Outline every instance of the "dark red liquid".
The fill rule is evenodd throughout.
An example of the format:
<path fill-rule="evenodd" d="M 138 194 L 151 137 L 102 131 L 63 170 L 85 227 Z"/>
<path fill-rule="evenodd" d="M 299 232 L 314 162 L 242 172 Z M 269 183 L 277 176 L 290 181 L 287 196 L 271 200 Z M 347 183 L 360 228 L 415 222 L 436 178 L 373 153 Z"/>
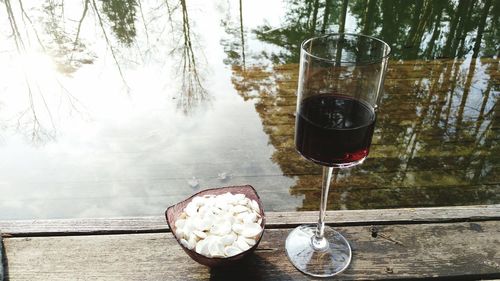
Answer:
<path fill-rule="evenodd" d="M 340 164 L 347 164 L 364 159 L 368 154 L 374 129 L 375 121 L 375 114 L 373 108 L 367 104 L 349 97 L 338 95 L 324 94 L 309 97 L 302 101 L 296 120 L 296 128 L 295 141 L 296 149 L 305 157 L 319 164 L 326 166 L 334 166 Z"/>

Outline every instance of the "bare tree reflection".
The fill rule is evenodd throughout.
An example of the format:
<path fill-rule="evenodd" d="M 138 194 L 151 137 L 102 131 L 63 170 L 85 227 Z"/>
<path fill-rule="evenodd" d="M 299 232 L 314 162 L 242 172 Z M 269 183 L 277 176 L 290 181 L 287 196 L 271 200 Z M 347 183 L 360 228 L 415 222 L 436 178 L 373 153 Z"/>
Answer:
<path fill-rule="evenodd" d="M 147 25 L 147 22 L 145 18 L 143 10 L 141 1 L 137 1 L 137 5 L 138 5 L 142 21 L 146 37 L 148 45 L 148 47 L 150 43 L 149 38 L 149 33 Z"/>
<path fill-rule="evenodd" d="M 24 43 L 20 34 L 18 26 L 15 18 L 10 0 L 5 0 L 4 3 L 8 17 L 9 22 L 12 33 L 12 37 L 14 38 L 16 46 L 18 50 L 24 49 Z"/>
<path fill-rule="evenodd" d="M 95 0 L 92 0 L 91 4 L 95 14 L 98 20 L 99 25 L 101 29 L 106 42 L 109 48 L 116 66 L 121 77 L 123 82 L 127 89 L 130 89 L 127 82 L 125 78 L 120 64 L 118 61 L 116 52 L 114 47 L 111 43 L 108 36 L 104 26 L 104 23 L 96 4 Z"/>
<path fill-rule="evenodd" d="M 82 0 L 80 8 L 75 21 L 69 21 L 65 13 L 64 1 L 45 0 L 39 7 L 24 8 L 23 1 L 4 0 L 0 2 L 5 9 L 13 40 L 19 55 L 26 56 L 27 51 L 47 55 L 55 64 L 59 72 L 71 77 L 83 64 L 93 64 L 96 57 L 89 48 L 83 33 L 89 23 L 89 15 L 102 36 L 128 94 L 129 89 L 122 62 L 121 51 L 125 48 L 130 48 L 136 41 L 137 32 L 135 23 L 137 16 L 141 16 L 148 44 L 148 51 L 155 48 L 149 43 L 148 24 L 156 22 L 154 10 L 162 11 L 167 10 L 172 39 L 176 43 L 180 43 L 170 54 L 179 59 L 178 71 L 179 85 L 177 100 L 177 106 L 184 114 L 188 114 L 205 102 L 210 100 L 210 96 L 204 86 L 204 74 L 199 70 L 203 68 L 203 62 L 200 58 L 201 50 L 196 44 L 186 0 L 165 1 L 157 7 L 152 7 L 147 16 L 139 0 L 115 0 L 99 2 L 92 0 Z M 35 144 L 53 139 L 56 135 L 56 128 L 52 116 L 50 100 L 54 98 L 50 93 L 43 93 L 43 89 L 36 83 L 39 75 L 25 72 L 25 78 L 28 109 L 20 111 L 17 126 L 18 130 L 25 130 L 29 127 L 30 137 Z M 82 106 L 77 98 L 68 91 L 58 79 L 54 77 L 62 92 L 61 100 L 65 100 L 73 111 L 82 112 Z M 117 46 L 111 34 L 115 36 L 121 46 Z M 32 42 L 38 42 L 38 46 L 31 46 Z M 162 31 L 157 34 L 157 38 L 162 36 Z M 32 72 L 34 67 L 26 66 Z M 144 17 L 154 15 L 148 19 Z"/>
<path fill-rule="evenodd" d="M 85 44 L 79 38 L 81 23 L 86 15 L 87 7 L 87 0 L 84 4 L 84 11 L 78 27 L 76 38 L 73 40 L 66 29 L 65 22 L 64 7 L 63 2 L 59 3 L 53 1 L 47 0 L 42 7 L 46 15 L 43 19 L 44 28 L 46 33 L 49 37 L 45 39 L 46 44 L 45 52 L 52 56 L 59 72 L 70 75 L 83 65 L 88 64 L 92 64 L 95 58 L 93 54 L 87 49 Z"/>
<path fill-rule="evenodd" d="M 55 129 L 52 119 L 51 113 L 41 92 L 40 95 L 45 104 L 45 108 L 51 120 L 52 130 L 44 128 L 41 123 L 39 118 L 34 100 L 33 86 L 28 75 L 24 70 L 24 78 L 28 94 L 28 98 L 29 106 L 17 117 L 17 129 L 19 130 L 27 126 L 31 126 L 30 138 L 35 143 L 43 142 L 42 141 L 47 138 L 53 138 L 55 133 L 54 129 Z M 19 30 L 19 27 L 16 20 L 10 0 L 5 0 L 4 3 L 9 20 L 10 26 L 17 50 L 19 54 L 26 54 L 26 46 Z M 20 3 L 23 14 L 25 13 L 24 8 L 22 8 L 22 1 Z"/>
<path fill-rule="evenodd" d="M 245 42 L 245 38 L 246 34 L 243 22 L 243 6 L 242 1 L 239 1 L 239 8 L 238 23 L 234 22 L 229 11 L 228 12 L 224 19 L 221 20 L 221 25 L 229 36 L 229 38 L 222 38 L 221 43 L 228 57 L 224 59 L 224 63 L 234 66 L 242 67 L 245 71 L 247 62 L 246 59 Z M 259 54 L 253 54 L 253 58 L 259 58 Z"/>
<path fill-rule="evenodd" d="M 88 9 L 89 5 L 89 0 L 85 0 L 84 3 L 84 5 L 81 17 L 79 21 L 78 20 L 78 25 L 77 30 L 73 44 L 73 48 L 71 53 L 70 62 L 74 61 L 73 60 L 73 56 L 74 52 L 77 48 L 81 46 L 80 39 L 79 41 L 80 36 L 81 28 L 84 20 L 87 14 Z"/>
<path fill-rule="evenodd" d="M 19 61 L 18 63 L 23 73 L 27 96 L 27 105 L 25 109 L 20 110 L 16 117 L 15 130 L 28 136 L 33 144 L 43 144 L 56 138 L 57 131 L 50 102 L 52 93 L 46 93 L 39 83 L 40 76 L 47 77 L 39 72 L 38 65 L 41 61 L 31 61 L 41 59 L 40 51 L 51 55 L 59 71 L 66 74 L 73 73 L 82 63 L 91 63 L 91 59 L 85 59 L 85 55 L 81 56 L 71 62 L 69 54 L 73 54 L 72 50 L 84 54 L 83 44 L 79 45 L 81 49 L 77 50 L 76 45 L 72 46 L 70 37 L 64 30 L 63 23 L 64 11 L 63 4 L 58 4 L 52 1 L 47 1 L 41 6 L 41 10 L 46 16 L 42 18 L 42 26 L 46 32 L 39 33 L 21 0 L 16 1 L 17 6 L 13 7 L 11 0 L 6 0 L 2 2 L 6 9 L 9 22 Z M 53 77 L 55 82 L 61 87 L 61 101 L 67 100 L 70 109 L 81 114 L 81 107 L 80 101 L 68 91 L 57 78 Z M 34 36 L 36 44 L 32 45 Z M 18 22 L 18 18 L 23 19 Z"/>
<path fill-rule="evenodd" d="M 42 48 L 43 49 L 45 50 L 44 44 L 43 44 L 41 39 L 35 26 L 32 21 L 30 16 L 29 16 L 24 8 L 23 4 L 21 0 L 18 1 L 18 2 L 20 10 L 21 10 L 22 18 L 24 20 L 26 19 L 29 23 L 29 24 L 35 35 L 38 42 Z"/>
<path fill-rule="evenodd" d="M 246 64 L 245 51 L 245 39 L 243 21 L 243 9 L 242 0 L 239 0 L 239 10 L 240 28 L 241 47 L 241 53 L 243 68 L 245 69 Z"/>
<path fill-rule="evenodd" d="M 180 92 L 177 103 L 177 107 L 186 115 L 191 113 L 197 107 L 210 100 L 210 96 L 209 94 L 203 85 L 203 76 L 200 72 L 199 67 L 199 62 L 194 51 L 194 44 L 186 0 L 180 0 L 181 26 L 182 33 L 179 39 L 181 43 L 179 47 L 175 48 L 171 53 L 172 54 L 180 53 L 180 60 L 179 73 L 181 81 Z M 168 6 L 169 13 L 172 13 L 177 10 L 172 9 Z M 171 19 L 173 14 L 168 14 Z"/>

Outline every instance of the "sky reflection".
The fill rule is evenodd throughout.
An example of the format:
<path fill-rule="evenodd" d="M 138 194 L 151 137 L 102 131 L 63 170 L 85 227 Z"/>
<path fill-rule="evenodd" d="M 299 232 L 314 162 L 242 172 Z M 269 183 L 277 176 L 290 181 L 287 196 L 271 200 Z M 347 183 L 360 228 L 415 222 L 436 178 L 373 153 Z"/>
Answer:
<path fill-rule="evenodd" d="M 135 36 L 115 37 L 118 32 L 93 1 L 64 6 L 64 17 L 61 6 L 38 8 L 38 2 L 24 0 L 24 8 L 34 18 L 47 22 L 55 17 L 65 19 L 47 33 L 43 24 L 35 25 L 43 45 L 55 45 L 44 50 L 26 20 L 21 22 L 21 11 L 15 10 L 18 24 L 24 24 L 20 38 L 26 45 L 18 50 L 8 30 L 2 30 L 8 44 L 0 54 L 6 63 L 0 66 L 0 73 L 8 82 L 2 92 L 0 119 L 2 123 L 0 153 L 1 187 L 0 212 L 3 218 L 93 217 L 161 214 L 165 208 L 199 189 L 221 185 L 246 184 L 252 177 L 281 174 L 279 168 L 268 158 L 272 151 L 252 104 L 239 97 L 230 83 L 230 70 L 223 63 L 225 56 L 219 46 L 222 33 L 219 16 L 227 16 L 228 3 L 189 2 L 189 28 L 183 20 L 183 6 L 175 2 L 142 3 L 143 17 L 135 17 Z M 269 208 L 280 208 L 279 192 L 288 194 L 288 184 L 272 190 L 278 194 L 267 196 Z M 201 184 L 193 189 L 187 182 L 195 176 Z M 80 24 L 84 5 L 90 5 Z M 228 173 L 227 179 L 219 179 L 219 173 Z M 77 41 L 79 46 L 75 52 L 72 43 Z M 1 14 L 2 20 L 7 22 L 6 14 Z M 80 31 L 76 40 L 76 30 L 79 25 Z M 70 54 L 60 54 L 62 48 Z M 101 29 L 99 16 L 104 23 Z"/>
<path fill-rule="evenodd" d="M 5 0 L 0 6 L 0 62 L 0 181 L 0 219 L 55 218 L 161 215 L 166 207 L 203 188 L 227 185 L 252 184 L 262 197 L 267 210 L 317 210 L 320 168 L 301 159 L 293 148 L 293 133 L 298 46 L 303 39 L 317 33 L 344 30 L 375 35 L 391 43 L 394 49 L 372 151 L 365 164 L 342 175 L 338 187 L 331 192 L 330 208 L 369 208 L 499 203 L 498 88 L 498 30 L 492 28 L 498 21 L 498 3 L 493 1 L 409 1 L 352 1 L 209 1 L 188 0 L 154 1 L 116 0 L 103 2 L 88 0 L 72 3 L 61 1 Z"/>

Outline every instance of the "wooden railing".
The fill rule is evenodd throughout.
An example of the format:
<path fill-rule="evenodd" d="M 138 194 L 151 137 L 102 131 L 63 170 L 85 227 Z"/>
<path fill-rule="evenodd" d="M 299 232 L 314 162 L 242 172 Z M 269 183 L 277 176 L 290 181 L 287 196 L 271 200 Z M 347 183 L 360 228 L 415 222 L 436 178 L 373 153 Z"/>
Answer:
<path fill-rule="evenodd" d="M 3 234 L 5 273 L 9 280 L 257 280 L 310 280 L 289 263 L 284 252 L 284 241 L 290 229 L 302 223 L 314 223 L 317 219 L 317 212 L 271 212 L 266 215 L 268 221 L 263 239 L 255 253 L 236 265 L 227 268 L 211 269 L 193 262 L 181 249 L 169 231 L 163 217 L 137 217 L 133 218 L 18 221 L 0 221 L 0 228 Z M 335 227 L 347 237 L 353 249 L 353 259 L 350 267 L 336 280 L 431 279 L 435 278 L 468 280 L 500 278 L 500 205 L 483 206 L 465 206 L 459 207 L 346 211 L 329 211 L 327 217 L 327 223 Z"/>

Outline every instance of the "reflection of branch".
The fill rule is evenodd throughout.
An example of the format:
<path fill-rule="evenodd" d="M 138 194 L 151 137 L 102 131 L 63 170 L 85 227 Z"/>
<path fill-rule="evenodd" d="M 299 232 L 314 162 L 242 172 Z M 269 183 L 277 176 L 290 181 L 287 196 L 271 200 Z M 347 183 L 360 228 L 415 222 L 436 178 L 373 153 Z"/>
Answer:
<path fill-rule="evenodd" d="M 32 88 L 26 73 L 24 73 L 26 84 L 28 91 L 28 95 L 30 111 L 33 119 L 32 132 L 31 137 L 33 142 L 34 141 L 41 138 L 40 133 L 43 128 L 38 118 L 35 107 Z M 17 51 L 21 54 L 25 49 L 24 43 L 20 34 L 18 26 L 14 16 L 10 0 L 5 0 L 4 2 L 7 12 L 10 25 L 16 45 Z M 22 117 L 27 111 L 22 113 L 18 120 L 18 128 L 20 125 L 20 121 Z M 45 106 L 52 121 L 52 116 L 44 100 Z M 25 10 L 22 8 L 23 14 Z M 52 122 L 52 123 L 54 129 L 54 124 Z"/>
<path fill-rule="evenodd" d="M 49 116 L 49 118 L 51 122 L 52 127 L 55 131 L 55 125 L 53 119 L 52 114 L 49 108 L 45 98 L 43 94 L 41 93 L 40 89 L 38 89 L 40 93 L 40 96 L 43 102 L 45 108 Z"/>
<path fill-rule="evenodd" d="M 21 0 L 19 0 L 19 5 L 22 15 L 23 20 L 25 18 L 26 18 L 30 24 L 32 28 L 37 39 L 37 40 L 44 51 L 45 51 L 45 48 L 39 36 L 37 31 L 32 22 L 31 19 L 26 12 L 23 5 Z"/>
<path fill-rule="evenodd" d="M 495 102 L 495 103 L 489 111 L 485 114 L 484 113 L 484 118 L 490 118 L 490 114 L 491 116 L 494 112 L 495 114 L 496 105 L 497 107 L 497 102 Z"/>
<path fill-rule="evenodd" d="M 126 81 L 119 63 L 115 54 L 115 50 L 110 42 L 106 32 L 104 28 L 104 24 L 101 17 L 96 4 L 95 0 L 92 0 L 92 6 L 96 14 L 99 21 L 99 24 L 102 30 L 105 39 L 107 44 L 110 49 L 113 58 L 115 62 L 120 75 L 124 84 L 128 89 L 129 87 Z"/>
<path fill-rule="evenodd" d="M 24 49 L 24 44 L 21 37 L 17 24 L 15 20 L 10 0 L 5 0 L 4 2 L 7 12 L 10 26 L 15 40 L 16 46 L 18 50 L 23 49 Z"/>
<path fill-rule="evenodd" d="M 245 45 L 244 36 L 243 19 L 242 0 L 239 0 L 239 5 L 240 23 L 240 28 L 242 53 L 242 57 L 243 69 L 245 69 L 245 64 L 246 66 L 245 59 Z"/>
<path fill-rule="evenodd" d="M 17 117 L 17 130 L 28 130 L 26 132 L 33 143 L 39 143 L 56 138 L 57 129 L 50 106 L 50 95 L 44 95 L 36 78 L 40 76 L 39 71 L 34 72 L 29 70 L 36 70 L 31 67 L 32 61 L 27 61 L 29 57 L 28 46 L 25 42 L 30 42 L 32 33 L 28 32 L 30 23 L 42 48 L 45 52 L 46 50 L 39 37 L 37 32 L 30 17 L 26 11 L 21 0 L 19 0 L 19 10 L 16 10 L 21 13 L 23 25 L 18 25 L 19 21 L 16 20 L 13 8 L 10 0 L 4 1 L 12 33 L 17 49 L 20 58 L 24 58 L 21 68 L 24 75 L 24 81 L 26 86 L 27 102 L 26 108 L 21 111 Z M 64 30 L 60 32 L 57 23 L 61 22 L 56 19 L 54 1 L 48 1 L 49 5 L 46 9 L 50 14 L 51 19 L 47 31 L 49 32 L 53 31 L 54 40 L 59 46 L 63 46 L 57 54 L 59 55 L 67 50 L 63 44 L 70 41 L 66 39 Z M 66 90 L 57 78 L 56 80 L 64 91 L 63 95 L 66 97 L 72 109 L 78 112 L 80 105 L 78 100 Z M 21 31 L 25 31 L 26 37 L 21 36 Z M 61 64 L 68 65 L 66 62 Z"/>
<path fill-rule="evenodd" d="M 85 0 L 84 5 L 84 9 L 81 17 L 78 24 L 77 31 L 73 45 L 73 49 L 71 53 L 70 62 L 71 63 L 73 59 L 73 55 L 79 40 L 80 33 L 82 24 L 88 10 L 88 8 L 89 0 Z"/>
<path fill-rule="evenodd" d="M 56 80 L 59 85 L 66 95 L 68 101 L 72 109 L 76 111 L 76 112 L 80 114 L 82 113 L 78 107 L 77 105 L 78 103 L 80 107 L 85 108 L 85 107 L 80 101 L 80 100 L 70 93 L 68 89 L 58 80 Z"/>
<path fill-rule="evenodd" d="M 32 139 L 33 142 L 38 134 L 38 131 L 41 126 L 37 117 L 34 104 L 32 92 L 30 85 L 28 80 L 26 78 L 26 83 L 28 88 L 28 92 L 30 107 L 33 119 Z"/>
<path fill-rule="evenodd" d="M 33 98 L 33 94 L 28 78 L 25 73 L 25 79 L 28 91 L 29 104 L 32 117 L 33 121 L 32 127 L 31 140 L 34 142 L 43 138 L 40 136 L 43 131 L 43 127 L 40 122 L 37 115 L 35 107 L 34 99 Z M 50 111 L 43 95 L 41 95 L 41 97 L 43 101 L 48 114 L 52 124 L 52 128 L 53 128 L 55 132 L 55 126 L 53 122 L 52 115 Z M 18 127 L 20 127 L 20 121 L 23 116 L 26 112 L 22 114 L 21 115 L 18 120 Z M 54 138 L 50 134 L 46 134 L 49 138 Z"/>
<path fill-rule="evenodd" d="M 169 17 L 169 21 L 171 25 L 173 31 L 172 19 L 172 15 L 175 10 L 179 6 L 177 6 L 173 8 L 171 8 L 168 2 L 168 0 L 166 0 L 165 3 L 167 7 L 167 12 Z"/>
<path fill-rule="evenodd" d="M 178 107 L 181 107 L 186 114 L 195 106 L 207 98 L 208 94 L 204 87 L 202 85 L 201 79 L 197 69 L 196 61 L 192 46 L 189 20 L 187 8 L 185 0 L 180 0 L 181 4 L 183 25 L 182 26 L 184 42 L 182 50 L 182 83 L 181 90 L 182 90 L 180 99 L 178 103 Z"/>
<path fill-rule="evenodd" d="M 146 39 L 149 47 L 149 38 L 148 29 L 146 23 L 146 22 L 143 11 L 141 1 L 137 1 L 137 2 L 141 16 L 145 31 Z"/>

